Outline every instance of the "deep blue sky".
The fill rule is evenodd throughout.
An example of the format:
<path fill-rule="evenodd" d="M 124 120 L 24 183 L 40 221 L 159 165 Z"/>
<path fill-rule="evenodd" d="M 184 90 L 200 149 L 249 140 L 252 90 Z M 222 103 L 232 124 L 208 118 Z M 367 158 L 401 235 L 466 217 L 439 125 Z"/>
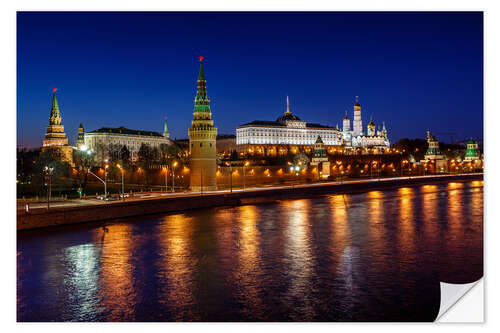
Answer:
<path fill-rule="evenodd" d="M 290 95 L 291 111 L 305 121 L 340 126 L 346 108 L 352 120 L 352 107 L 355 95 L 359 95 L 363 111 L 363 121 L 366 126 L 371 114 L 377 126 L 385 119 L 392 143 L 403 137 L 424 137 L 427 127 L 435 133 L 455 133 L 455 140 L 483 136 L 483 13 L 160 13 L 56 13 L 17 13 L 17 132 L 18 146 L 40 146 L 50 114 L 51 88 L 58 87 L 63 123 L 71 144 L 75 139 L 78 125 L 81 121 L 87 131 L 105 126 L 162 131 L 163 119 L 167 115 L 171 137 L 187 138 L 187 129 L 191 123 L 200 55 L 205 56 L 205 72 L 214 120 L 220 134 L 234 134 L 236 126 L 254 120 L 273 120 L 284 112 L 286 95 Z M 449 135 L 437 135 L 443 141 L 449 141 Z"/>

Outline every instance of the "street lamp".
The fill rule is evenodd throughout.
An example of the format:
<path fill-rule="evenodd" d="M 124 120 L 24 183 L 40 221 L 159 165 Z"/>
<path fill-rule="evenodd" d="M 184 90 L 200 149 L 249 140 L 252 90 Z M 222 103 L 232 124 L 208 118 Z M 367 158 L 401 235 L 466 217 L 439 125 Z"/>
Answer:
<path fill-rule="evenodd" d="M 169 191 L 168 190 L 168 165 L 164 167 L 165 171 L 165 192 Z"/>
<path fill-rule="evenodd" d="M 174 172 L 176 165 L 177 167 L 177 161 L 175 161 L 172 166 L 172 192 L 176 191 L 175 190 L 174 188 L 175 176 Z"/>
<path fill-rule="evenodd" d="M 125 201 L 124 188 L 124 171 L 122 167 L 121 168 L 120 164 L 117 164 L 117 166 L 120 170 L 121 172 L 122 188 L 122 199 L 123 203 Z"/>
<path fill-rule="evenodd" d="M 109 166 L 107 163 L 108 163 L 108 159 L 105 159 L 104 162 L 105 162 L 104 173 L 104 184 L 105 190 L 104 197 L 106 200 L 107 196 L 107 170 Z"/>
<path fill-rule="evenodd" d="M 250 162 L 246 161 L 243 166 L 243 190 L 245 190 L 245 167 L 249 165 L 249 163 Z"/>
<path fill-rule="evenodd" d="M 45 166 L 44 171 L 46 180 L 48 185 L 47 186 L 47 210 L 49 210 L 50 206 L 51 188 L 51 177 L 53 173 L 54 168 L 52 167 Z"/>
<path fill-rule="evenodd" d="M 226 166 L 227 165 L 229 166 L 230 174 L 230 193 L 232 193 L 232 167 L 231 162 L 226 162 Z"/>

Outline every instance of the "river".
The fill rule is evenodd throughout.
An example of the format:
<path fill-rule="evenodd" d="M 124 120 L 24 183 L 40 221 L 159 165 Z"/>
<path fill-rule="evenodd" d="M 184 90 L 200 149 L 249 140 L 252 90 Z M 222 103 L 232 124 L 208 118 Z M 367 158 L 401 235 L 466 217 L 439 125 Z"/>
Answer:
<path fill-rule="evenodd" d="M 286 200 L 265 204 L 215 208 L 111 221 L 102 228 L 102 223 L 20 232 L 17 238 L 17 321 L 433 321 L 438 314 L 440 301 L 439 281 L 451 283 L 467 283 L 475 281 L 483 276 L 483 181 L 418 186 L 348 195 L 328 195 L 308 199 Z"/>

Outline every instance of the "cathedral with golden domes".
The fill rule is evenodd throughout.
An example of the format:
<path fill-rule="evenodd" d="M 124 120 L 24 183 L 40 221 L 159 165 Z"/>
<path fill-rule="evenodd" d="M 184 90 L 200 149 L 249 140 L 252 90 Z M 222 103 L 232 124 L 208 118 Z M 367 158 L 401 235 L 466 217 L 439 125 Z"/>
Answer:
<path fill-rule="evenodd" d="M 384 149 L 390 147 L 390 143 L 388 138 L 388 134 L 385 126 L 385 122 L 382 122 L 382 127 L 377 129 L 371 117 L 365 132 L 362 125 L 361 108 L 358 97 L 357 95 L 354 106 L 354 116 L 352 130 L 351 129 L 351 121 L 347 114 L 347 110 L 343 122 L 343 127 L 342 131 L 343 143 L 344 147 L 358 148 L 356 147 L 367 148 L 367 147 L 374 148 Z"/>

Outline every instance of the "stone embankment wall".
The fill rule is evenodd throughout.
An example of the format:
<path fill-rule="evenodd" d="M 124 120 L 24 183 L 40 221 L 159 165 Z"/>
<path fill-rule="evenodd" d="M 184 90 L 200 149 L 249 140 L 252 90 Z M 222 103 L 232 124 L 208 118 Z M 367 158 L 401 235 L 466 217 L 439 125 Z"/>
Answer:
<path fill-rule="evenodd" d="M 260 203 L 278 200 L 306 198 L 319 195 L 341 193 L 354 193 L 417 185 L 478 180 L 482 180 L 484 175 L 473 175 L 439 176 L 420 178 L 406 178 L 364 183 L 354 183 L 323 185 L 302 185 L 298 186 L 265 190 L 250 190 L 243 192 L 198 195 L 179 197 L 159 198 L 125 202 L 115 202 L 99 205 L 85 206 L 66 208 L 54 208 L 49 211 L 42 211 L 30 213 L 18 212 L 17 219 L 17 230 L 24 230 L 99 221 L 110 220 L 120 218 L 187 210 L 223 206 L 235 206 L 245 204 Z"/>

